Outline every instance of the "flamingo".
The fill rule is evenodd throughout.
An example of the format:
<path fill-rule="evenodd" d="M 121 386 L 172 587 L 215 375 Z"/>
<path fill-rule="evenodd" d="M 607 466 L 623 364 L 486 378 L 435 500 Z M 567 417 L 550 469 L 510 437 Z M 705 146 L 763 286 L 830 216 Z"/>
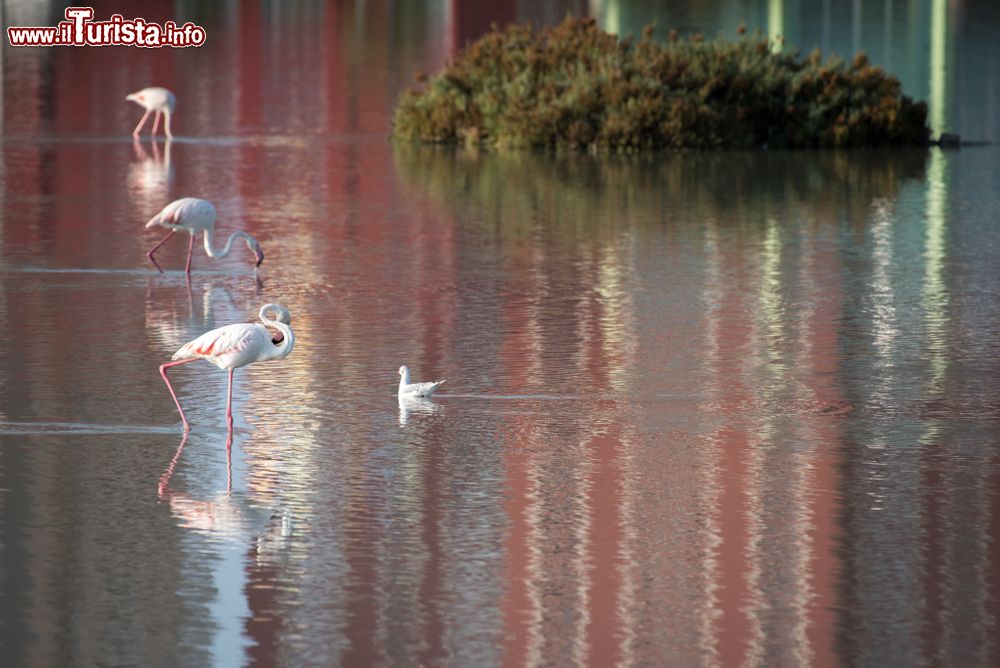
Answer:
<path fill-rule="evenodd" d="M 432 382 L 410 383 L 410 377 L 408 367 L 404 365 L 399 367 L 398 373 L 401 377 L 398 392 L 398 398 L 423 397 L 430 397 L 433 393 L 445 380 Z"/>
<path fill-rule="evenodd" d="M 227 325 L 210 331 L 185 344 L 173 354 L 172 361 L 160 365 L 160 372 L 180 413 L 186 433 L 190 427 L 166 373 L 168 368 L 204 359 L 222 369 L 228 369 L 227 423 L 231 431 L 233 423 L 232 406 L 233 375 L 235 369 L 255 362 L 282 359 L 290 355 L 295 343 L 295 335 L 290 327 L 291 317 L 289 311 L 279 304 L 267 303 L 260 309 L 259 318 L 263 324 L 245 323 Z M 276 320 L 268 319 L 268 312 L 274 310 L 278 316 Z M 279 333 L 273 337 L 268 327 L 276 328 Z"/>
<path fill-rule="evenodd" d="M 242 238 L 255 256 L 257 267 L 264 261 L 264 254 L 258 241 L 250 235 L 243 232 L 235 232 L 231 234 L 222 250 L 216 250 L 212 247 L 216 212 L 215 206 L 205 199 L 186 197 L 174 201 L 168 204 L 146 224 L 146 228 L 163 227 L 171 231 L 146 254 L 161 273 L 162 269 L 155 259 L 154 254 L 177 230 L 186 230 L 191 234 L 185 271 L 189 275 L 195 237 L 200 231 L 204 231 L 204 246 L 206 254 L 211 258 L 224 258 L 230 254 L 235 239 Z"/>
<path fill-rule="evenodd" d="M 151 135 L 155 136 L 158 128 L 161 114 L 163 114 L 165 134 L 167 138 L 172 138 L 170 127 L 171 115 L 175 107 L 176 100 L 173 93 L 163 87 L 148 87 L 126 96 L 126 101 L 134 101 L 147 110 L 133 132 L 133 136 L 138 136 L 150 113 L 155 112 L 155 117 Z"/>

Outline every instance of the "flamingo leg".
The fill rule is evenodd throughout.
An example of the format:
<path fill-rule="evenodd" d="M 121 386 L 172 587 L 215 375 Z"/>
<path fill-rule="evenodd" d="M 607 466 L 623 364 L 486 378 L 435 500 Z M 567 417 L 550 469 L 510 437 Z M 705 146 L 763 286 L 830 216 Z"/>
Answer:
<path fill-rule="evenodd" d="M 155 137 L 156 133 L 158 129 L 161 115 L 161 111 L 157 110 L 155 114 L 153 128 L 152 126 L 151 136 Z"/>
<path fill-rule="evenodd" d="M 191 232 L 187 258 L 185 272 L 189 276 L 191 268 L 191 263 L 193 251 L 193 247 L 195 239 L 195 234 Z"/>
<path fill-rule="evenodd" d="M 155 261 L 154 254 L 177 230 L 171 230 L 164 238 L 149 251 L 148 250 L 147 255 L 152 262 L 156 266 L 160 273 L 163 273 L 163 271 L 159 264 Z"/>
<path fill-rule="evenodd" d="M 171 111 L 164 111 L 164 124 L 166 137 L 169 139 L 172 139 L 172 135 L 170 127 Z"/>
<path fill-rule="evenodd" d="M 191 358 L 187 359 L 169 362 L 160 366 L 160 373 L 164 380 L 182 418 L 185 432 L 189 430 L 190 426 L 184 414 L 178 399 L 170 383 L 166 373 L 166 369 L 195 361 L 200 358 Z"/>
<path fill-rule="evenodd" d="M 145 113 L 133 132 L 133 136 L 138 137 L 140 131 L 147 119 L 152 110 L 148 108 Z"/>
<path fill-rule="evenodd" d="M 227 421 L 230 432 L 231 432 L 233 424 L 232 403 L 234 369 L 229 369 L 229 371 L 227 405 Z"/>

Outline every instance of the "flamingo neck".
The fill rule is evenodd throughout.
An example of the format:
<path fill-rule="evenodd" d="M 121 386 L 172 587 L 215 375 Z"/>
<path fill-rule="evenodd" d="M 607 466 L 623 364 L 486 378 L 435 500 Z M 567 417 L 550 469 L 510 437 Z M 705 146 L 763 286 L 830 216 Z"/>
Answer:
<path fill-rule="evenodd" d="M 410 384 L 410 380 L 409 369 L 405 369 L 401 375 L 399 387 L 401 391 L 405 389 L 406 386 Z"/>
<path fill-rule="evenodd" d="M 282 359 L 286 357 L 291 353 L 295 343 L 295 336 L 290 326 L 277 320 L 271 319 L 266 315 L 269 310 L 274 310 L 280 313 L 283 311 L 287 312 L 284 308 L 276 304 L 265 304 L 261 309 L 259 317 L 263 324 L 268 327 L 272 327 L 279 330 L 282 334 L 283 338 L 281 342 L 273 347 L 273 353 L 269 355 L 269 359 Z"/>
<path fill-rule="evenodd" d="M 213 248 L 214 232 L 213 228 L 209 227 L 204 230 L 204 246 L 206 254 L 213 259 L 225 258 L 231 253 L 234 242 L 237 238 L 243 238 L 249 250 L 254 251 L 258 243 L 256 239 L 250 235 L 243 232 L 235 232 L 229 236 L 225 245 L 220 251 Z"/>

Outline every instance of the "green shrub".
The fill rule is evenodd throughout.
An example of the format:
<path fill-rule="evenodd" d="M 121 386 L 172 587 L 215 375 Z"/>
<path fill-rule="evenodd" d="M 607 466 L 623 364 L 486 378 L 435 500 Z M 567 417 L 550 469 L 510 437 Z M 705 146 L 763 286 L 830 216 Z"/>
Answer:
<path fill-rule="evenodd" d="M 405 91 L 398 104 L 393 123 L 393 137 L 403 140 L 509 146 L 611 147 L 622 148 L 705 147 L 838 147 L 927 144 L 926 106 L 902 95 L 900 83 L 858 54 L 849 65 L 835 58 L 823 62 L 818 50 L 806 56 L 776 51 L 771 41 L 760 35 L 707 41 L 697 34 L 684 40 L 672 32 L 668 43 L 655 42 L 648 26 L 638 43 L 601 31 L 592 19 L 568 19 L 556 28 L 538 31 L 518 25 L 495 29 L 468 47 L 420 90 Z"/>

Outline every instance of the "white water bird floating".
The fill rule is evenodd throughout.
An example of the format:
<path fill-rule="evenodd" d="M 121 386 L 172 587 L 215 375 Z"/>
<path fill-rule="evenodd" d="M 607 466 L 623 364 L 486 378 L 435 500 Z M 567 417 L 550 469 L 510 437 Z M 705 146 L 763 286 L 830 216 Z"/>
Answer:
<path fill-rule="evenodd" d="M 160 372 L 180 413 L 186 432 L 190 426 L 166 374 L 168 368 L 202 359 L 229 371 L 227 406 L 227 421 L 231 430 L 233 424 L 232 405 L 233 373 L 235 369 L 255 362 L 283 359 L 291 353 L 295 343 L 295 335 L 290 327 L 291 317 L 289 311 L 279 304 L 269 303 L 260 308 L 259 317 L 263 324 L 251 323 L 231 324 L 209 331 L 181 347 L 172 357 L 173 361 L 160 365 Z M 267 318 L 269 310 L 276 312 L 276 319 Z M 268 327 L 279 331 L 273 336 Z"/>
<path fill-rule="evenodd" d="M 156 112 L 151 133 L 155 137 L 159 124 L 161 113 L 164 117 L 164 130 L 167 138 L 172 138 L 170 127 L 171 116 L 175 107 L 176 99 L 173 93 L 163 87 L 149 87 L 125 96 L 126 100 L 135 102 L 147 110 L 133 132 L 133 136 L 138 136 L 150 113 Z"/>
<path fill-rule="evenodd" d="M 162 269 L 155 259 L 154 254 L 176 231 L 185 230 L 191 235 L 188 252 L 185 273 L 190 274 L 191 262 L 195 238 L 199 232 L 203 232 L 205 253 L 212 259 L 223 258 L 231 253 L 235 239 L 242 238 L 248 247 L 254 254 L 257 267 L 264 261 L 264 254 L 258 241 L 252 236 L 243 232 L 235 232 L 230 235 L 224 247 L 220 250 L 213 249 L 213 237 L 217 211 L 212 203 L 204 199 L 185 197 L 169 203 L 157 214 L 147 222 L 146 228 L 163 227 L 171 231 L 146 254 L 161 273 Z"/>
<path fill-rule="evenodd" d="M 418 397 L 430 397 L 445 380 L 429 382 L 410 383 L 409 368 L 404 365 L 399 367 L 398 373 L 401 376 L 398 391 L 399 398 Z"/>

